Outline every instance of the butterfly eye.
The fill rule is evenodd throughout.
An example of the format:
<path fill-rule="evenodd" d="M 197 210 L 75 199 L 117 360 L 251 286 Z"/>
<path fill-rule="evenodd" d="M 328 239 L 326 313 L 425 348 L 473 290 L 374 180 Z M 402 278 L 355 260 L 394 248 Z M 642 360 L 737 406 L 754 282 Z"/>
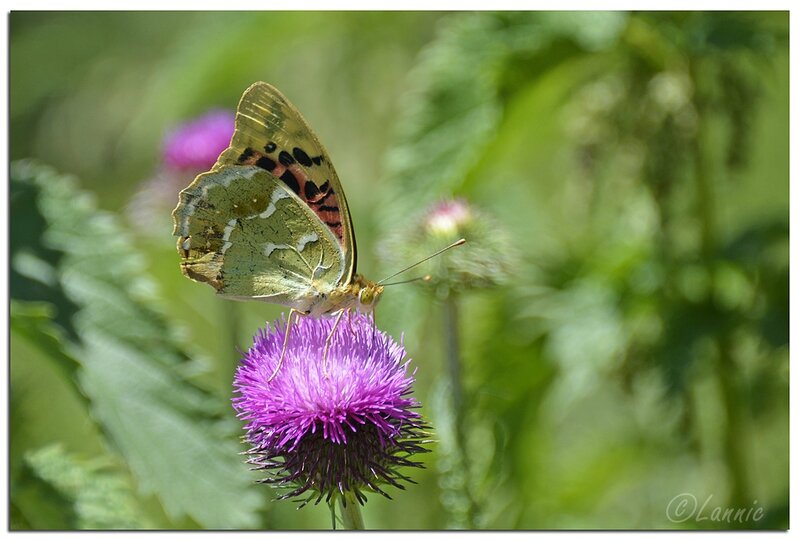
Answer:
<path fill-rule="evenodd" d="M 367 305 L 371 304 L 373 300 L 373 296 L 372 292 L 367 289 L 361 289 L 359 292 L 359 300 L 361 304 Z"/>

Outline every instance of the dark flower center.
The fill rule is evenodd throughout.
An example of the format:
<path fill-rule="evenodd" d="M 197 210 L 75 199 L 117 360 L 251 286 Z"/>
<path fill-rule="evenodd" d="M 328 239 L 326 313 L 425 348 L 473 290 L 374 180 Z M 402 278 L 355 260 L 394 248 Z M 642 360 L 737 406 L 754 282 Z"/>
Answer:
<path fill-rule="evenodd" d="M 348 432 L 347 443 L 337 443 L 325 438 L 319 426 L 315 433 L 307 433 L 293 449 L 270 447 L 268 443 L 250 451 L 253 456 L 247 463 L 255 465 L 255 469 L 269 471 L 269 476 L 260 482 L 291 489 L 279 499 L 296 497 L 310 490 L 310 495 L 302 501 L 302 507 L 317 495 L 316 504 L 324 498 L 328 502 L 337 493 L 352 492 L 362 505 L 367 499 L 362 490 L 373 491 L 390 498 L 378 485 L 384 482 L 404 490 L 400 480 L 415 482 L 397 470 L 402 466 L 422 467 L 421 463 L 408 459 L 412 454 L 429 451 L 423 447 L 424 427 L 421 423 L 407 422 L 399 428 L 399 437 L 389 438 L 373 424 L 369 422 L 358 426 L 356 432 Z"/>

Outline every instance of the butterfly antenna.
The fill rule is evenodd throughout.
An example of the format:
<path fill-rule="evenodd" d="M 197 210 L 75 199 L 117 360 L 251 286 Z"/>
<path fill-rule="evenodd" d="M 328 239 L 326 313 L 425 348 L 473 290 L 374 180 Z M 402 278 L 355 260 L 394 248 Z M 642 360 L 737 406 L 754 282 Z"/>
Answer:
<path fill-rule="evenodd" d="M 378 286 L 379 285 L 384 282 L 421 264 L 441 254 L 450 249 L 461 245 L 465 243 L 466 241 L 463 237 L 455 242 L 448 246 L 417 262 L 387 277 L 377 282 Z"/>
<path fill-rule="evenodd" d="M 431 275 L 424 275 L 426 276 L 422 276 L 407 280 L 400 281 L 398 282 L 388 283 L 383 285 L 384 287 L 387 286 L 410 283 L 418 281 L 429 281 L 432 279 Z"/>

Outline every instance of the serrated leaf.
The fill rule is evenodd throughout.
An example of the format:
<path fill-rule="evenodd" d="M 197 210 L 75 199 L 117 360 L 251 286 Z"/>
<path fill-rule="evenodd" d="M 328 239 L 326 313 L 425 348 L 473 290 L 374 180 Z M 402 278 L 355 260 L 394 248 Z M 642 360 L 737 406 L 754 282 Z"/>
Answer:
<path fill-rule="evenodd" d="M 156 494 L 170 519 L 182 524 L 187 516 L 204 528 L 250 527 L 257 524 L 256 511 L 262 500 L 239 456 L 240 449 L 232 435 L 237 427 L 228 403 L 184 380 L 179 373 L 193 364 L 174 328 L 163 316 L 156 299 L 145 292 L 158 290 L 147 278 L 142 258 L 135 253 L 131 238 L 112 215 L 97 210 L 90 196 L 76 188 L 73 181 L 42 165 L 26 161 L 11 164 L 12 192 L 26 193 L 25 205 L 12 203 L 12 216 L 32 213 L 41 217 L 38 237 L 15 237 L 25 231 L 12 226 L 12 246 L 23 242 L 36 253 L 47 253 L 57 279 L 54 287 L 39 288 L 24 298 L 52 302 L 62 316 L 61 305 L 69 306 L 68 316 L 55 319 L 72 337 L 66 352 L 80 364 L 78 375 L 81 389 L 89 399 L 94 416 L 131 468 L 141 494 Z M 219 422 L 228 436 L 220 438 Z"/>
<path fill-rule="evenodd" d="M 154 526 L 143 515 L 137 501 L 130 481 L 119 468 L 101 459 L 89 460 L 82 460 L 65 452 L 62 447 L 55 445 L 27 453 L 25 457 L 26 464 L 31 468 L 36 476 L 50 485 L 71 504 L 75 518 L 74 527 L 82 529 L 116 529 L 149 528 Z"/>
<path fill-rule="evenodd" d="M 43 350 L 66 375 L 70 377 L 74 375 L 78 364 L 75 360 L 65 353 L 63 349 L 63 341 L 65 337 L 59 332 L 60 328 L 52 323 L 53 311 L 52 303 L 20 302 L 12 299 L 10 309 L 10 323 L 11 331 L 18 335 L 27 337 L 30 341 L 35 342 L 39 348 Z"/>

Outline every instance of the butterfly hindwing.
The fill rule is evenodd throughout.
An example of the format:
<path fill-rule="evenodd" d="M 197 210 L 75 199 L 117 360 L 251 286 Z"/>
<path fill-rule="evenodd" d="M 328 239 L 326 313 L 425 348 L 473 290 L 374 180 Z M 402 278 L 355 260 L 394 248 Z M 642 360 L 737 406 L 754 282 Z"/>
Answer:
<path fill-rule="evenodd" d="M 197 177 L 191 185 L 181 192 L 179 204 L 174 213 L 175 233 L 179 237 L 178 246 L 182 256 L 181 268 L 188 277 L 211 284 L 221 295 L 236 299 L 261 299 L 305 310 L 311 298 L 312 279 L 331 284 L 340 282 L 347 269 L 347 263 L 337 237 L 299 197 L 281 181 L 259 167 L 237 165 L 220 167 Z"/>
<path fill-rule="evenodd" d="M 237 108 L 235 132 L 230 147 L 221 154 L 214 168 L 219 170 L 232 166 L 252 165 L 269 172 L 295 194 L 331 232 L 338 242 L 344 255 L 346 267 L 341 283 L 349 282 L 356 270 L 356 245 L 349 211 L 342 187 L 328 155 L 318 138 L 299 112 L 277 89 L 266 83 L 259 82 L 250 86 L 245 92 Z"/>

